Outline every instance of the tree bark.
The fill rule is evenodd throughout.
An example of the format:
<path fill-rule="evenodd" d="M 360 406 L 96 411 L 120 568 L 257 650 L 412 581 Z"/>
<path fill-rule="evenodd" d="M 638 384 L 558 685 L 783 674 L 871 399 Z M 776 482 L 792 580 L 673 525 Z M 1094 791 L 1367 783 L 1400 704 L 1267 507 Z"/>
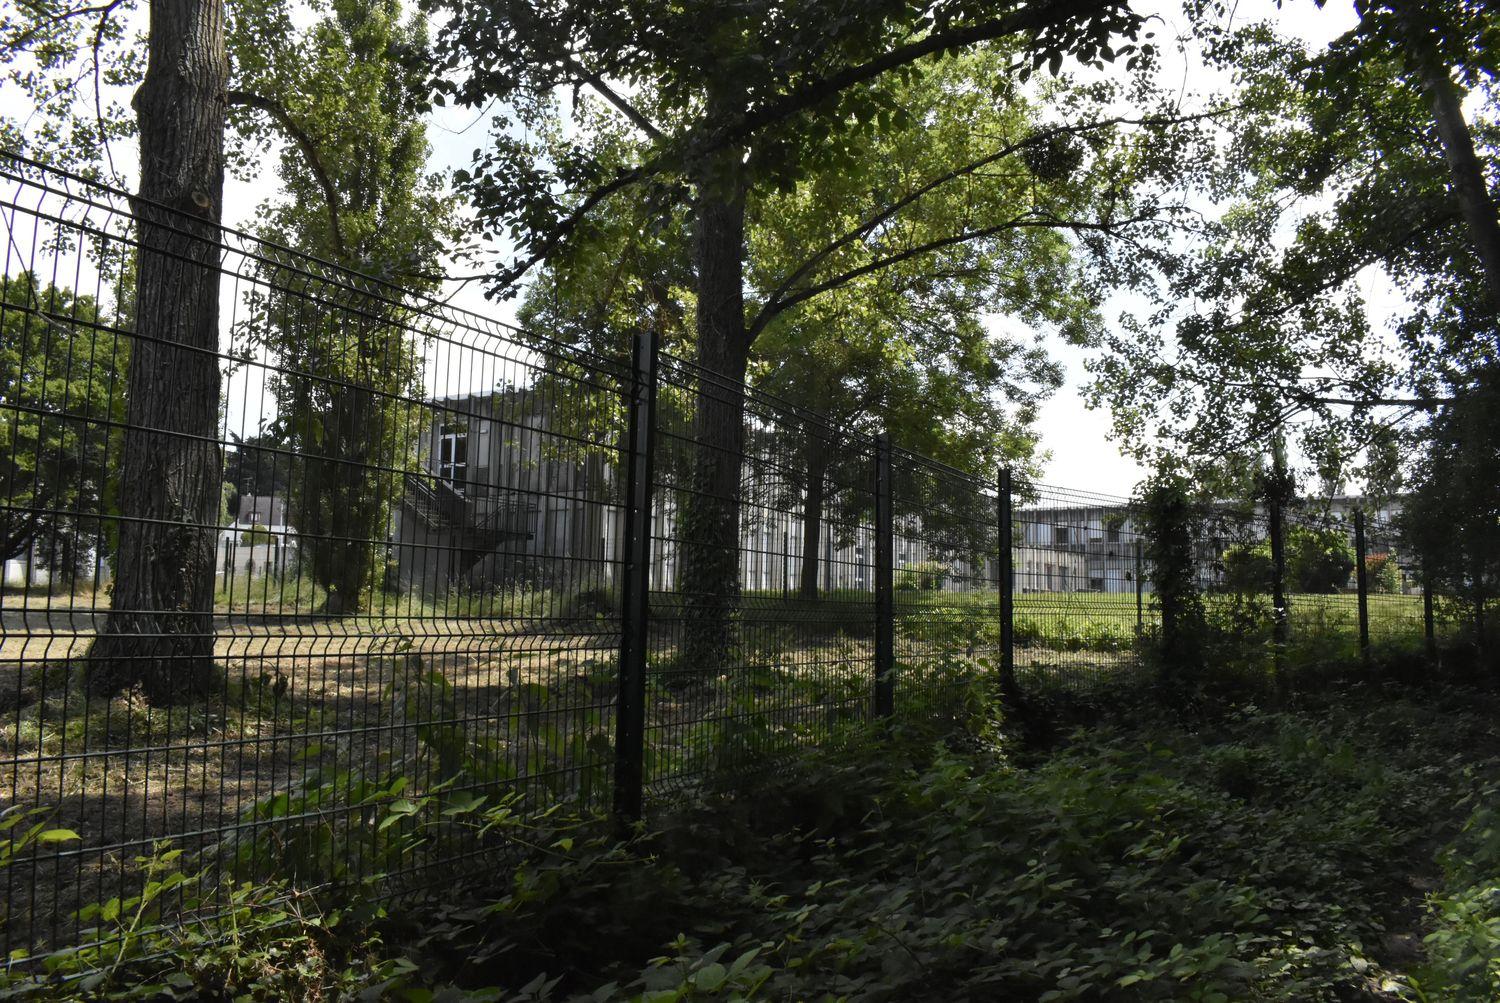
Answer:
<path fill-rule="evenodd" d="M 1417 11 L 1404 5 L 1398 11 L 1406 33 L 1410 56 L 1416 66 L 1421 85 L 1432 107 L 1435 126 L 1449 169 L 1455 195 L 1469 231 L 1472 244 L 1481 261 L 1494 307 L 1500 313 L 1500 218 L 1490 197 L 1483 169 L 1477 157 L 1472 136 L 1462 111 L 1461 96 L 1446 64 L 1439 58 L 1430 34 Z"/>
<path fill-rule="evenodd" d="M 1463 114 L 1457 89 L 1445 68 L 1428 64 L 1423 71 L 1423 84 L 1432 104 L 1436 126 L 1453 181 L 1454 192 L 1468 227 L 1474 247 L 1482 263 L 1486 279 L 1496 310 L 1500 314 L 1500 221 L 1488 192 L 1483 170 L 1477 158 L 1472 137 Z"/>
<path fill-rule="evenodd" d="M 827 445 L 810 427 L 808 431 L 806 466 L 806 486 L 803 509 L 803 553 L 798 594 L 801 599 L 815 600 L 818 596 L 819 555 L 822 533 L 822 519 L 826 494 Z"/>
<path fill-rule="evenodd" d="M 119 547 L 110 614 L 90 653 L 88 686 L 98 693 L 138 684 L 153 704 L 200 696 L 213 680 L 213 578 L 222 463 L 217 443 L 218 403 L 219 230 L 224 174 L 225 95 L 228 78 L 222 0 L 152 0 L 147 70 L 133 101 L 140 127 L 141 184 L 135 205 L 140 241 L 136 283 L 134 340 L 126 387 L 126 429 L 123 439 L 118 496 L 120 508 Z"/>
<path fill-rule="evenodd" d="M 728 664 L 735 642 L 740 590 L 739 559 L 740 492 L 744 445 L 744 388 L 749 349 L 743 305 L 745 217 L 745 186 L 739 150 L 730 150 L 714 158 L 697 184 L 693 249 L 697 290 L 698 384 L 695 397 L 693 466 L 683 510 L 680 585 L 684 598 L 682 669 L 707 675 L 718 674 Z"/>

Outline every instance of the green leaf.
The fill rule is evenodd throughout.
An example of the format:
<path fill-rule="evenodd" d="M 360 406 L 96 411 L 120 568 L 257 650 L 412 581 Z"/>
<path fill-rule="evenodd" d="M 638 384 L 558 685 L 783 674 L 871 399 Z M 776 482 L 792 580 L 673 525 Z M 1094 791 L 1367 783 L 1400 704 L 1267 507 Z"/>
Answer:
<path fill-rule="evenodd" d="M 697 989 L 709 992 L 715 991 L 724 984 L 727 976 L 727 969 L 721 964 L 715 962 L 704 966 L 693 976 L 693 982 Z"/>

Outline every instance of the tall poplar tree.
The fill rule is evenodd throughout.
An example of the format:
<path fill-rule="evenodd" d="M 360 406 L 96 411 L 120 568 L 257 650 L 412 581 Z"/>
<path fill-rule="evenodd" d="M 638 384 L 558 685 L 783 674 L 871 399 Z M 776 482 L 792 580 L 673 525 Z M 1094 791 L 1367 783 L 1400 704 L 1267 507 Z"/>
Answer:
<path fill-rule="evenodd" d="M 280 365 L 271 383 L 278 409 L 275 429 L 294 455 L 290 472 L 290 520 L 298 533 L 302 564 L 326 595 L 325 610 L 338 614 L 359 612 L 382 559 L 392 506 L 401 493 L 400 472 L 418 445 L 422 417 L 421 353 L 407 296 L 433 286 L 443 245 L 455 236 L 452 211 L 437 178 L 427 172 L 425 23 L 403 13 L 399 0 L 333 0 L 321 18 L 300 34 L 288 35 L 274 29 L 286 17 L 259 16 L 243 30 L 258 40 L 255 62 L 241 61 L 241 79 L 249 95 L 235 113 L 246 118 L 240 133 L 254 139 L 256 127 L 286 129 L 299 138 L 284 148 L 278 171 L 286 193 L 272 204 L 258 233 L 278 244 L 374 277 L 377 282 L 291 281 L 274 264 L 267 269 L 268 289 L 262 307 L 235 335 L 264 348 Z"/>

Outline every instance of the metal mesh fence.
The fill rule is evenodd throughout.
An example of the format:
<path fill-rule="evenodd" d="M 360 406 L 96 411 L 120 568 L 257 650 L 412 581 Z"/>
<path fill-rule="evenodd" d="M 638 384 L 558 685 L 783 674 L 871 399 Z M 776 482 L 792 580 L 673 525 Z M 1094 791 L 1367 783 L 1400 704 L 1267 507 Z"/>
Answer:
<path fill-rule="evenodd" d="M 1363 499 L 1336 497 L 1300 503 L 1287 512 L 1285 535 L 1285 587 L 1287 595 L 1287 645 L 1311 655 L 1321 648 L 1327 656 L 1346 655 L 1358 648 L 1364 653 L 1419 648 L 1427 644 L 1426 597 L 1420 583 L 1420 568 L 1404 544 L 1397 520 L 1400 512 L 1399 499 L 1368 507 Z M 1434 617 L 1432 641 L 1436 642 L 1437 621 Z"/>
<path fill-rule="evenodd" d="M 953 668 L 971 661 L 992 669 L 1000 662 L 1000 625 L 999 498 L 996 485 L 923 457 L 897 449 L 892 464 L 892 586 L 894 625 L 894 657 L 898 667 L 898 682 L 923 699 L 941 704 L 952 697 Z"/>
<path fill-rule="evenodd" d="M 870 526 L 874 481 L 870 440 L 832 429 L 820 418 L 744 388 L 683 360 L 662 356 L 653 484 L 651 587 L 644 768 L 648 792 L 660 794 L 718 775 L 738 773 L 775 762 L 809 741 L 830 738 L 846 723 L 867 719 L 872 704 L 874 619 Z M 818 486 L 808 491 L 810 459 Z"/>
<path fill-rule="evenodd" d="M 1019 677 L 1050 676 L 1076 689 L 1088 689 L 1117 673 L 1137 668 L 1142 640 L 1154 633 L 1156 622 L 1137 511 L 1128 499 L 1031 483 L 1018 487 L 1014 501 L 1013 536 L 1015 587 L 1015 657 Z"/>
<path fill-rule="evenodd" d="M 636 359 L 595 357 L 234 231 L 138 219 L 126 194 L 14 158 L 1 164 L 6 245 L 0 301 L 5 565 L 0 617 L 0 794 L 13 837 L 37 819 L 78 836 L 6 858 L 3 942 L 12 965 L 54 949 L 116 942 L 150 882 L 157 888 L 142 912 L 147 926 L 221 916 L 244 881 L 305 889 L 358 882 L 366 895 L 434 885 L 499 859 L 509 847 L 448 810 L 483 798 L 530 814 L 562 801 L 585 810 L 630 804 L 630 786 L 651 801 L 782 761 L 809 743 L 834 741 L 876 710 L 877 676 L 898 674 L 878 649 L 877 442 L 665 355 L 646 374 Z M 928 593 L 978 598 L 962 615 L 981 620 L 995 589 L 963 521 L 996 507 L 993 492 L 935 466 L 902 490 L 903 566 L 948 560 L 939 588 L 911 587 L 925 609 L 947 608 Z M 214 286 L 218 300 L 217 348 L 195 348 L 135 320 L 136 272 L 154 254 Z M 212 422 L 149 425 L 131 409 L 131 365 L 150 358 L 160 394 L 190 393 L 186 372 L 208 360 L 217 372 Z M 939 633 L 916 611 L 901 618 L 902 697 L 936 686 L 945 645 L 976 658 L 965 628 Z M 144 628 L 121 583 L 154 577 L 202 586 L 167 627 Z M 179 553 L 161 543 L 162 522 L 134 497 L 154 486 L 195 498 L 171 526 Z M 155 458 L 184 454 L 204 461 L 192 478 Z M 111 634 L 150 644 L 104 658 Z"/>
<path fill-rule="evenodd" d="M 837 741 L 874 715 L 947 713 L 971 670 L 1087 691 L 1147 665 L 1160 628 L 1139 508 L 1124 498 L 971 475 L 850 429 L 657 351 L 643 335 L 630 359 L 595 356 L 236 232 L 138 219 L 126 194 L 12 158 L 0 162 L 6 244 L 0 290 L 0 680 L 0 877 L 6 895 L 0 941 L 13 966 L 53 949 L 118 942 L 134 909 L 151 925 L 221 916 L 244 881 L 302 889 L 359 883 L 367 895 L 435 885 L 504 859 L 508 844 L 464 815 L 480 798 L 527 816 L 557 804 L 630 813 Z M 1209 511 L 1193 548 L 1208 606 L 1254 643 L 1277 641 L 1264 512 Z M 1293 513 L 1282 592 L 1291 638 L 1359 644 L 1356 561 L 1316 569 L 1297 554 L 1307 533 L 1350 539 L 1350 519 Z M 1371 513 L 1364 536 L 1365 634 L 1373 645 L 1422 637 L 1424 604 L 1388 511 Z M 154 257 L 169 257 L 218 292 L 218 346 L 198 349 L 136 320 L 136 273 Z M 143 365 L 158 395 L 192 394 L 186 374 L 209 361 L 217 373 L 208 420 L 154 426 L 137 418 Z M 140 580 L 199 588 L 164 618 L 138 606 Z M 40 820 L 77 838 L 22 847 L 18 836 Z"/>
<path fill-rule="evenodd" d="M 4 750 L 0 778 L 9 812 L 45 806 L 52 822 L 80 836 L 5 867 L 5 950 L 15 961 L 52 947 L 117 939 L 166 839 L 197 869 L 148 904 L 161 920 L 218 914 L 234 884 L 273 878 L 310 886 L 380 875 L 387 887 L 411 886 L 457 872 L 489 849 L 470 827 L 391 819 L 389 807 L 424 792 L 450 799 L 500 790 L 531 805 L 565 796 L 585 806 L 606 804 L 619 614 L 607 599 L 620 570 L 613 543 L 622 366 L 578 354 L 229 230 L 208 251 L 220 304 L 218 421 L 199 431 L 136 428 L 129 421 L 126 368 L 147 341 L 158 347 L 165 393 L 189 349 L 137 328 L 132 319 L 132 278 L 142 254 L 138 225 L 120 193 L 17 163 L 5 167 L 3 464 L 6 573 L 3 592 Z M 114 588 L 129 571 L 185 576 L 176 555 L 123 541 L 142 515 L 120 492 L 128 435 L 206 439 L 214 453 L 211 514 L 180 527 L 212 555 L 210 601 L 200 610 L 213 661 L 206 683 L 191 682 L 185 666 L 143 655 L 101 663 L 95 637 L 128 614 Z M 202 259 L 201 236 L 185 228 L 169 236 L 183 259 Z M 193 699 L 161 699 L 151 689 L 194 688 Z"/>
<path fill-rule="evenodd" d="M 1443 617 L 1427 615 L 1434 605 L 1421 584 L 1420 569 L 1401 537 L 1399 497 L 1376 504 L 1358 496 L 1296 500 L 1276 509 L 1265 502 L 1213 505 L 1200 513 L 1201 527 L 1194 545 L 1197 581 L 1220 656 L 1246 663 L 1297 667 L 1348 664 L 1352 659 L 1434 647 L 1443 628 Z M 1280 534 L 1280 554 L 1271 539 Z"/>

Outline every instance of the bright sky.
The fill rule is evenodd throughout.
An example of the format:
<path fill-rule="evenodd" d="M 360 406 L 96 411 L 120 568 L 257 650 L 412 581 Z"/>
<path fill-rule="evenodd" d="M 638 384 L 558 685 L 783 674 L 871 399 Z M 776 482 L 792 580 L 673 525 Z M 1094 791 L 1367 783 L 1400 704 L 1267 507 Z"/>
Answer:
<path fill-rule="evenodd" d="M 1043 480 L 1050 484 L 1128 496 L 1146 472 L 1109 440 L 1110 418 L 1105 410 L 1088 411 L 1079 389 L 1089 378 L 1084 368 L 1087 352 L 1054 341 L 1049 347 L 1053 356 L 1063 363 L 1067 372 L 1065 387 L 1043 407 L 1040 418 L 1042 449 L 1051 455 L 1043 466 Z M 1300 37 L 1311 46 L 1321 47 L 1353 26 L 1356 18 L 1351 0 L 1330 0 L 1321 10 L 1309 0 L 1290 0 L 1280 9 L 1270 0 L 1245 0 L 1234 8 L 1238 22 L 1277 18 L 1284 32 Z M 1163 80 L 1182 72 L 1186 90 L 1203 95 L 1227 84 L 1226 80 L 1208 75 L 1190 54 L 1168 57 L 1172 71 L 1163 73 Z M 1142 6 L 1158 16 L 1156 40 L 1164 53 L 1172 51 L 1174 38 L 1182 33 L 1181 5 L 1159 0 Z M 1384 317 L 1399 297 L 1385 288 L 1380 275 L 1373 273 L 1362 277 L 1367 302 L 1374 317 Z M 1132 297 L 1118 296 L 1104 304 L 1106 323 L 1138 305 Z"/>

